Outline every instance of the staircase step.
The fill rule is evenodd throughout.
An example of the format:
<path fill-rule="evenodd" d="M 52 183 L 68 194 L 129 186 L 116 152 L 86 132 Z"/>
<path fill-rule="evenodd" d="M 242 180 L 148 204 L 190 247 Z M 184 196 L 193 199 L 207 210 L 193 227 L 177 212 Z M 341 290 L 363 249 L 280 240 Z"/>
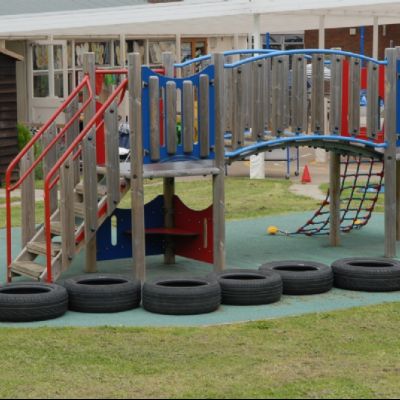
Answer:
<path fill-rule="evenodd" d="M 27 244 L 27 248 L 29 252 L 34 254 L 41 255 L 46 255 L 47 250 L 46 243 L 44 242 L 31 242 Z M 60 243 L 52 243 L 52 257 L 55 257 L 62 249 L 62 247 Z"/>
<path fill-rule="evenodd" d="M 97 192 L 100 198 L 106 195 L 107 195 L 107 187 L 104 185 L 98 185 Z M 83 183 L 79 183 L 75 188 L 76 193 L 83 195 L 84 191 L 84 187 Z"/>
<path fill-rule="evenodd" d="M 29 261 L 21 261 L 19 262 L 14 262 L 11 266 L 11 271 L 16 274 L 26 276 L 39 280 L 41 276 L 45 270 L 45 266 Z"/>
<path fill-rule="evenodd" d="M 74 211 L 76 215 L 76 216 L 80 217 L 84 217 L 85 215 L 85 207 L 84 203 L 74 203 Z"/>

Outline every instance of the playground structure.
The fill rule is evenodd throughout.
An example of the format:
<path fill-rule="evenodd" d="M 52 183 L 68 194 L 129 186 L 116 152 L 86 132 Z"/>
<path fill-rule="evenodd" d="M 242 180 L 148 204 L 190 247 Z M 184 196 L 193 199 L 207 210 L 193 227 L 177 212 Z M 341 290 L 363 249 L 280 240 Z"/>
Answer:
<path fill-rule="evenodd" d="M 385 172 L 385 257 L 395 257 L 397 217 L 396 184 L 397 102 L 400 50 L 387 48 L 385 61 L 380 61 L 355 54 L 331 50 L 299 50 L 280 52 L 256 50 L 235 51 L 204 57 L 174 66 L 171 53 L 164 54 L 164 76 L 141 64 L 140 54 L 129 54 L 128 69 L 95 71 L 94 54 L 85 54 L 84 78 L 60 108 L 11 164 L 6 176 L 8 282 L 17 274 L 53 283 L 68 268 L 77 253 L 85 248 L 87 272 L 95 272 L 96 260 L 133 257 L 136 277 L 144 283 L 146 276 L 145 255 L 164 254 L 166 264 L 172 264 L 176 255 L 212 263 L 216 272 L 225 269 L 224 176 L 225 162 L 233 162 L 258 153 L 290 146 L 306 146 L 323 148 L 331 152 L 329 205 L 329 232 L 332 246 L 339 245 L 341 225 L 340 195 L 341 191 L 341 155 L 369 159 L 371 163 L 383 162 Z M 209 209 L 199 212 L 188 209 L 175 194 L 175 178 L 182 176 L 207 176 L 213 178 L 213 204 Z M 129 96 L 129 118 L 131 130 L 131 168 L 121 170 L 118 151 L 118 108 L 127 92 Z M 22 190 L 22 249 L 16 258 L 12 253 L 11 193 L 20 186 Z M 34 172 L 42 163 L 45 177 L 45 219 L 38 229 L 35 221 Z M 104 103 L 96 105 L 96 75 L 111 74 L 121 76 L 121 82 Z M 144 206 L 144 180 L 148 179 L 162 178 L 164 183 L 163 195 Z M 325 64 L 328 57 L 331 67 L 329 128 L 324 126 Z M 360 123 L 360 94 L 363 71 L 367 71 L 367 127 L 363 130 Z M 130 189 L 132 196 L 132 211 L 117 210 L 118 203 Z M 197 73 L 182 78 L 180 69 L 203 62 L 208 64 Z M 66 126 L 57 133 L 54 122 L 62 112 L 66 113 Z M 11 183 L 11 174 L 20 162 L 21 175 L 17 182 Z M 307 63 L 312 65 L 311 94 L 307 90 Z M 384 95 L 384 130 L 380 123 L 380 96 Z M 35 159 L 33 149 L 38 140 L 42 140 L 43 150 Z M 117 241 L 113 245 L 112 232 L 112 218 L 117 220 Z M 177 113 L 181 113 L 182 133 L 179 138 L 176 131 Z M 81 112 L 85 115 L 82 132 L 78 130 Z M 380 91 L 379 76 L 384 76 L 384 93 Z M 227 129 L 225 115 L 231 115 L 231 129 Z M 311 104 L 311 124 L 308 117 L 308 99 Z M 226 57 L 243 57 L 235 62 Z"/>

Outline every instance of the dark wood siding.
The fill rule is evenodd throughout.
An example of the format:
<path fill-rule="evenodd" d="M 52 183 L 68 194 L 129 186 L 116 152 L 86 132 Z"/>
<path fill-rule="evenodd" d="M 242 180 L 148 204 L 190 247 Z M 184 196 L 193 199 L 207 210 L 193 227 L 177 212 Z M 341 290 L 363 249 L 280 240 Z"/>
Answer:
<path fill-rule="evenodd" d="M 9 164 L 18 153 L 17 126 L 17 99 L 16 76 L 16 62 L 14 59 L 0 53 L 0 179 L 3 183 L 4 178 L 4 174 Z"/>

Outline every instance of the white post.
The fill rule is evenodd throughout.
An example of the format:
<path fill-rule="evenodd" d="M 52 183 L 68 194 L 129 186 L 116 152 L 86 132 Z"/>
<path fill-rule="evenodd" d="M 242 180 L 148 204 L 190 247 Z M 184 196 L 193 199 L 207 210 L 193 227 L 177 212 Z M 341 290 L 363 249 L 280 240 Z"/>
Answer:
<path fill-rule="evenodd" d="M 373 46 L 372 57 L 376 59 L 378 59 L 379 55 L 379 19 L 376 15 L 373 19 Z"/>
<path fill-rule="evenodd" d="M 250 157 L 250 179 L 265 179 L 265 156 L 264 152 Z M 260 14 L 255 14 L 253 17 L 253 31 L 254 49 L 261 49 L 261 39 Z"/>
<path fill-rule="evenodd" d="M 325 49 L 325 30 L 326 16 L 322 14 L 319 18 L 319 32 L 318 45 L 319 49 Z M 327 154 L 325 150 L 323 149 L 319 149 L 319 148 L 315 150 L 315 160 L 316 162 L 325 163 L 327 160 Z M 325 130 L 329 126 L 328 121 L 325 121 Z M 325 104 L 324 109 L 326 113 L 327 108 Z M 325 99 L 324 100 L 324 105 L 325 103 L 326 104 Z"/>
<path fill-rule="evenodd" d="M 175 58 L 176 62 L 180 63 L 182 59 L 181 50 L 181 34 L 176 34 L 176 53 Z M 181 68 L 177 68 L 176 71 L 177 77 L 181 77 Z"/>

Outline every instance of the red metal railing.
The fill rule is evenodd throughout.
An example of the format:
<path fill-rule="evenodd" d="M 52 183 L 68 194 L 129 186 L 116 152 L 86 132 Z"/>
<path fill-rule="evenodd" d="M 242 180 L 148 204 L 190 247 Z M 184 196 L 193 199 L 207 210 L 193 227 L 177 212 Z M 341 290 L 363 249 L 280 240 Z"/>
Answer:
<path fill-rule="evenodd" d="M 89 76 L 86 75 L 79 85 L 75 88 L 65 101 L 56 111 L 43 127 L 39 130 L 25 147 L 11 163 L 6 172 L 6 228 L 7 250 L 7 272 L 8 281 L 11 280 L 10 270 L 12 261 L 12 235 L 11 200 L 11 193 L 15 190 L 19 188 L 26 179 L 35 169 L 58 141 L 65 136 L 72 124 L 79 118 L 81 113 L 86 110 L 92 100 L 94 95 L 91 88 Z M 66 124 L 62 130 L 58 133 L 27 170 L 13 186 L 11 183 L 11 177 L 13 172 L 18 164 L 22 159 L 34 146 L 45 133 L 85 87 L 88 89 L 88 98 L 82 106 Z"/>
<path fill-rule="evenodd" d="M 128 81 L 126 78 L 116 89 L 96 113 L 64 153 L 58 160 L 51 170 L 47 175 L 45 179 L 44 190 L 45 216 L 46 257 L 47 281 L 52 282 L 52 263 L 51 249 L 52 245 L 51 236 L 51 219 L 50 196 L 51 191 L 60 179 L 59 175 L 53 179 L 53 178 L 68 158 L 78 147 L 96 124 L 97 120 L 102 119 L 101 125 L 104 123 L 104 113 L 111 105 L 116 98 L 120 95 L 119 104 L 120 104 L 125 94 L 128 85 Z M 74 160 L 78 158 L 81 152 L 81 148 L 74 154 L 73 158 Z M 109 74 L 114 74 L 116 71 L 108 70 L 104 70 Z"/>

